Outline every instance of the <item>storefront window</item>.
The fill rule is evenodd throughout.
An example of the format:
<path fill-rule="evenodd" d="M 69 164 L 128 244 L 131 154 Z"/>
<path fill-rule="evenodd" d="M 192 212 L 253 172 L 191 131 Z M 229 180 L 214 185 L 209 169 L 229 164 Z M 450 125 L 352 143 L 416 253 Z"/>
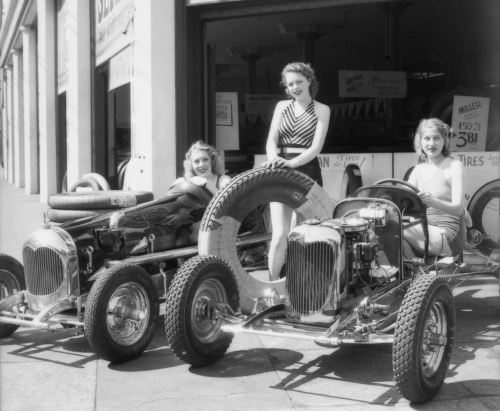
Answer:
<path fill-rule="evenodd" d="M 213 48 L 215 55 L 215 92 L 237 93 L 239 125 L 238 135 L 239 153 L 263 153 L 271 116 L 276 101 L 285 97 L 279 85 L 281 68 L 290 61 L 309 61 L 315 68 L 320 84 L 318 100 L 331 106 L 332 117 L 324 152 L 372 152 L 411 151 L 412 133 L 421 117 L 438 116 L 451 123 L 454 96 L 461 95 L 488 98 L 487 120 L 481 149 L 486 150 L 499 150 L 500 113 L 500 71 L 493 52 L 495 39 L 493 35 L 496 22 L 493 14 L 494 0 L 486 0 L 479 6 L 472 2 L 462 1 L 451 2 L 443 1 L 407 3 L 405 7 L 393 8 L 376 4 L 335 7 L 207 21 L 206 40 Z M 358 93 L 342 93 L 342 88 L 360 72 L 365 83 Z"/>

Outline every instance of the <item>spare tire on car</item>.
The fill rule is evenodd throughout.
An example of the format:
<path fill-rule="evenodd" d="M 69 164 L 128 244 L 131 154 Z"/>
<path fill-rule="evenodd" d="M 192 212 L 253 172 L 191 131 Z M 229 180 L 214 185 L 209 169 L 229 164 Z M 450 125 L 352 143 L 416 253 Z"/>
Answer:
<path fill-rule="evenodd" d="M 78 210 L 66 209 L 61 209 L 49 208 L 47 211 L 47 217 L 49 221 L 53 222 L 62 223 L 82 218 L 88 217 L 92 217 L 107 213 L 113 211 L 109 209 Z"/>
<path fill-rule="evenodd" d="M 306 175 L 294 169 L 282 168 L 278 169 L 264 168 L 258 168 L 244 172 L 233 178 L 229 184 L 217 192 L 208 206 L 202 220 L 198 237 L 198 251 L 200 255 L 214 255 L 222 257 L 229 265 L 236 276 L 240 289 L 248 289 L 248 295 L 240 295 L 240 307 L 245 314 L 251 312 L 254 304 L 253 299 L 249 295 L 263 294 L 256 290 L 269 288 L 269 282 L 258 280 L 247 274 L 240 262 L 236 247 L 237 234 L 241 225 L 250 212 L 259 206 L 266 205 L 270 202 L 279 202 L 293 209 L 301 219 L 318 218 L 332 218 L 334 205 L 325 190 Z M 278 292 L 283 288 L 284 295 L 284 281 L 273 281 L 272 285 Z"/>
<path fill-rule="evenodd" d="M 48 203 L 50 207 L 58 209 L 71 210 L 113 209 L 131 207 L 154 199 L 153 193 L 146 191 L 134 191 L 112 190 L 106 191 L 78 192 L 61 193 L 55 194 L 49 197 Z"/>
<path fill-rule="evenodd" d="M 475 229 L 479 230 L 484 238 L 477 247 L 482 253 L 489 256 L 494 252 L 500 250 L 500 240 L 498 220 L 499 213 L 498 213 L 500 201 L 500 178 L 489 182 L 478 189 L 471 199 L 467 208 L 469 212 Z"/>
<path fill-rule="evenodd" d="M 145 191 L 106 190 L 108 191 L 75 192 L 59 193 L 49 197 L 48 204 L 50 207 L 47 213 L 47 217 L 50 222 L 57 223 L 63 223 L 86 217 L 91 217 L 110 212 L 113 210 L 130 207 L 150 201 L 154 199 L 153 193 Z"/>

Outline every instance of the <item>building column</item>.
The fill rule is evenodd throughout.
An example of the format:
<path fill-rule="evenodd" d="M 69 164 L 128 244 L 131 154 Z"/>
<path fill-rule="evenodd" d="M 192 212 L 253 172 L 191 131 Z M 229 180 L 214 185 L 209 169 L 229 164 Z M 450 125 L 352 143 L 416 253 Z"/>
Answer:
<path fill-rule="evenodd" d="M 7 175 L 9 183 L 14 183 L 14 155 L 13 132 L 13 73 L 12 66 L 6 66 L 6 96 L 7 118 Z"/>
<path fill-rule="evenodd" d="M 2 175 L 1 177 L 5 182 L 8 178 L 8 174 L 7 170 L 8 166 L 8 132 L 7 109 L 7 82 L 3 75 L 7 73 L 5 69 L 0 69 L 1 74 L 0 79 L 2 84 L 1 88 L 3 105 L 2 103 L 2 160 Z"/>
<path fill-rule="evenodd" d="M 66 104 L 67 114 L 67 179 L 68 187 L 79 181 L 83 174 L 91 172 L 92 149 L 91 82 L 90 28 L 90 2 L 78 0 L 66 0 L 67 74 Z"/>
<path fill-rule="evenodd" d="M 34 30 L 29 27 L 22 27 L 23 50 L 24 108 L 24 145 L 25 155 L 24 159 L 25 163 L 25 190 L 26 194 L 35 194 L 39 192 L 38 177 L 39 168 L 38 155 L 37 114 L 37 110 L 38 106 L 37 101 L 36 50 L 36 35 Z"/>
<path fill-rule="evenodd" d="M 152 191 L 156 197 L 164 195 L 176 176 L 176 124 L 175 111 L 176 107 L 175 82 L 175 1 L 152 0 L 135 2 L 134 22 L 133 69 L 131 88 L 132 166 L 128 172 L 129 182 L 132 188 Z"/>
<path fill-rule="evenodd" d="M 13 102 L 14 106 L 13 115 L 13 131 L 14 153 L 14 180 L 16 187 L 20 188 L 24 187 L 25 181 L 25 172 L 24 168 L 25 164 L 24 159 L 24 107 L 23 84 L 23 52 L 17 49 L 12 52 L 13 66 Z"/>
<path fill-rule="evenodd" d="M 48 202 L 48 197 L 57 192 L 56 153 L 56 98 L 57 94 L 56 83 L 56 45 L 55 40 L 56 18 L 54 1 L 50 0 L 37 0 L 37 17 L 38 21 L 37 25 L 38 41 L 38 83 L 39 126 L 40 168 L 40 200 L 43 204 Z"/>

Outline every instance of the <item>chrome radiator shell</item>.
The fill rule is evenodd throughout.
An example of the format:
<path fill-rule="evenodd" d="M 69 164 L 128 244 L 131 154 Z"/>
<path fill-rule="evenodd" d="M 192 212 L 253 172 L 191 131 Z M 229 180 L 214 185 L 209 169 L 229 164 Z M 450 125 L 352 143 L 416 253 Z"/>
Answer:
<path fill-rule="evenodd" d="M 285 304 L 287 317 L 306 322 L 331 322 L 333 311 L 337 309 L 347 294 L 347 277 L 345 269 L 346 255 L 346 240 L 342 228 L 332 220 L 328 220 L 320 222 L 306 223 L 293 228 L 288 237 L 286 261 L 286 293 Z"/>
<path fill-rule="evenodd" d="M 79 295 L 79 279 L 77 251 L 74 241 L 66 231 L 58 227 L 41 228 L 32 233 L 23 246 L 23 260 L 29 308 L 36 311 L 42 310 L 62 298 Z"/>

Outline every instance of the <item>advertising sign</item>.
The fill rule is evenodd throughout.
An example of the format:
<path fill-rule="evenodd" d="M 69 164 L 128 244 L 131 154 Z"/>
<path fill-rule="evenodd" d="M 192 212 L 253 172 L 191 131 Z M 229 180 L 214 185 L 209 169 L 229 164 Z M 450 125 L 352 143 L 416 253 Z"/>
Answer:
<path fill-rule="evenodd" d="M 352 98 L 378 98 L 406 98 L 407 94 L 407 83 L 406 72 L 400 71 L 367 71 L 339 70 L 339 97 Z"/>
<path fill-rule="evenodd" d="M 112 90 L 130 82 L 131 76 L 131 56 L 130 47 L 127 47 L 116 55 L 111 58 L 109 64 L 109 80 L 108 91 Z"/>
<path fill-rule="evenodd" d="M 133 20 L 133 0 L 96 0 L 95 9 L 95 28 L 96 66 L 101 64 L 122 49 L 131 43 L 133 37 L 127 33 L 134 31 L 131 28 Z"/>
<path fill-rule="evenodd" d="M 451 144 L 451 151 L 484 151 L 486 146 L 486 140 L 488 124 L 489 102 L 489 98 L 481 97 L 455 95 L 453 103 L 452 120 L 451 126 L 453 130 Z"/>
<path fill-rule="evenodd" d="M 218 92 L 216 95 L 215 116 L 216 122 L 216 148 L 220 150 L 239 150 L 239 129 L 238 106 L 238 96 L 236 92 Z"/>

